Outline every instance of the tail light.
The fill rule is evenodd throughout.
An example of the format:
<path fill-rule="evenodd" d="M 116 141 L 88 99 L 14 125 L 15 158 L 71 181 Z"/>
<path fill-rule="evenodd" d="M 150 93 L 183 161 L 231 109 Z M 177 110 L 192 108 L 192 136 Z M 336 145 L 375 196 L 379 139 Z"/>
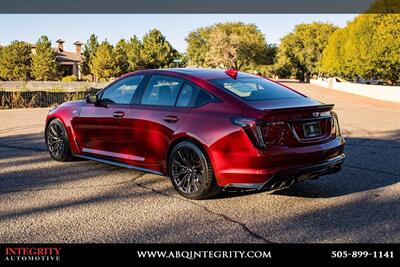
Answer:
<path fill-rule="evenodd" d="M 341 134 L 338 118 L 337 113 L 332 111 L 331 113 L 332 115 L 332 121 L 333 127 L 331 128 L 334 128 L 336 136 L 341 136 Z"/>
<path fill-rule="evenodd" d="M 242 127 L 254 145 L 256 147 L 260 149 L 266 149 L 267 147 L 264 139 L 263 132 L 263 127 L 257 120 L 245 118 L 232 118 L 232 123 L 241 127 Z"/>

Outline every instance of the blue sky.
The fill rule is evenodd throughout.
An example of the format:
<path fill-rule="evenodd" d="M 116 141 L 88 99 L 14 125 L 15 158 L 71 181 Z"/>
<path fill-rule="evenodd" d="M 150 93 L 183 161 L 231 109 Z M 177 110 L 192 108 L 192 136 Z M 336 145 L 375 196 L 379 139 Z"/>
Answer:
<path fill-rule="evenodd" d="M 73 51 L 72 43 L 78 40 L 85 42 L 91 33 L 95 33 L 101 40 L 107 39 L 113 44 L 122 38 L 129 38 L 134 35 L 141 37 L 152 28 L 158 28 L 178 51 L 183 52 L 186 48 L 185 38 L 189 32 L 199 27 L 211 25 L 218 22 L 238 21 L 246 23 L 255 23 L 265 35 L 268 43 L 279 43 L 280 38 L 292 30 L 296 24 L 316 21 L 329 22 L 341 27 L 345 26 L 348 21 L 354 18 L 356 14 L 242 14 L 187 14 L 181 15 L 167 14 L 161 15 L 153 14 L 149 15 L 141 14 L 118 15 L 106 14 L 99 14 L 93 15 L 79 14 L 45 15 L 41 14 L 27 15 L 7 15 L 1 14 L 0 19 L 0 45 L 6 45 L 16 39 L 34 43 L 43 34 L 47 35 L 52 41 L 54 47 L 54 41 L 60 38 L 66 41 L 64 49 Z"/>

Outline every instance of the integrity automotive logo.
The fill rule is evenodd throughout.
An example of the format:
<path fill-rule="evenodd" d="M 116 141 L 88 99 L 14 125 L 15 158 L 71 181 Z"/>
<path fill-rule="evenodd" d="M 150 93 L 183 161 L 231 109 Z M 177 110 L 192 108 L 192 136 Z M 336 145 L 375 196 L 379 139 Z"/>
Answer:
<path fill-rule="evenodd" d="M 61 247 L 6 247 L 4 252 L 3 259 L 4 262 L 42 262 L 61 261 Z"/>

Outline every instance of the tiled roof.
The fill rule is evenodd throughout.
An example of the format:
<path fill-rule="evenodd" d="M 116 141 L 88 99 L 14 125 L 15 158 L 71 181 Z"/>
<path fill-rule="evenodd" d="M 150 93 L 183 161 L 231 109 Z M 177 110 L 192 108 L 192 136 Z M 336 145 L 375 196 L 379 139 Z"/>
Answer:
<path fill-rule="evenodd" d="M 53 48 L 54 52 L 56 53 L 56 57 L 57 61 L 62 62 L 80 62 L 82 59 L 81 55 L 78 55 L 74 52 L 70 52 L 63 50 L 62 52 L 57 49 L 59 48 Z"/>

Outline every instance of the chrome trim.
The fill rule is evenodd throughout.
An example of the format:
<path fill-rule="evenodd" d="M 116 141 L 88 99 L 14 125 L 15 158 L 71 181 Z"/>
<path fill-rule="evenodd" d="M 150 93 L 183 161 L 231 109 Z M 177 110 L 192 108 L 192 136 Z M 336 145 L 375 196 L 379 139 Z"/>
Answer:
<path fill-rule="evenodd" d="M 80 155 L 74 154 L 73 156 L 86 159 L 92 160 L 103 163 L 113 165 L 130 169 L 134 169 L 140 171 L 147 172 L 159 175 L 164 175 L 160 172 L 156 171 L 140 167 L 138 167 L 122 163 L 116 162 L 109 160 L 93 157 L 84 155 Z"/>
<path fill-rule="evenodd" d="M 295 130 L 290 124 L 288 121 L 287 125 L 291 131 L 293 135 L 299 143 L 312 143 L 317 142 L 315 141 L 322 142 L 328 140 L 332 138 L 332 135 L 328 134 L 330 135 L 325 134 L 326 138 L 320 139 L 325 135 L 320 135 L 315 137 L 303 139 L 298 136 Z M 320 117 L 322 118 L 312 119 L 311 120 L 311 121 L 314 120 L 326 119 L 329 117 L 323 117 L 325 118 Z M 325 126 L 325 133 L 327 132 L 327 123 Z M 305 120 L 299 120 L 295 122 L 306 121 L 306 120 Z M 309 118 L 307 121 L 310 120 Z"/>
<path fill-rule="evenodd" d="M 299 122 L 310 121 L 314 121 L 319 120 L 332 118 L 332 116 L 319 116 L 321 117 L 313 118 L 307 118 L 301 119 L 291 120 L 287 121 L 290 123 Z"/>

